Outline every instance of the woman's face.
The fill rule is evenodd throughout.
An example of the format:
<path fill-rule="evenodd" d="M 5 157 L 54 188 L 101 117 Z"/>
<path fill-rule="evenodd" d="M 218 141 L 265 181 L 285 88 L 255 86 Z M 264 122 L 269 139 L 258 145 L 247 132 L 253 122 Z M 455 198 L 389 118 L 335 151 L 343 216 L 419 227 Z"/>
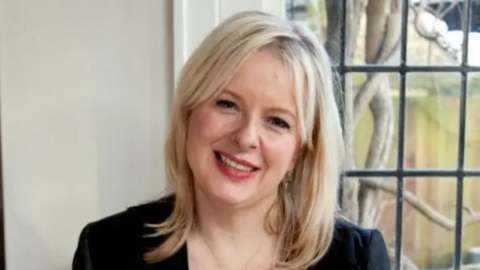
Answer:
<path fill-rule="evenodd" d="M 292 81 L 279 57 L 267 50 L 261 50 L 248 59 L 230 82 L 212 102 L 203 105 L 193 111 L 189 121 L 187 144 L 187 159 L 194 176 L 194 183 L 197 196 L 206 196 L 217 201 L 233 206 L 245 205 L 276 197 L 278 186 L 288 171 L 293 169 L 299 145 L 299 138 L 297 130 L 297 115 Z"/>

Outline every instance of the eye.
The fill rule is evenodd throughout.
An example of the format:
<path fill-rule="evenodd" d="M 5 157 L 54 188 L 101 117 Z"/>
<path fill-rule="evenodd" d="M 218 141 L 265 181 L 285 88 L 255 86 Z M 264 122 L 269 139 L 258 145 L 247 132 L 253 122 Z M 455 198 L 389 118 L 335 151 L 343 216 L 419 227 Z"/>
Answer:
<path fill-rule="evenodd" d="M 291 128 L 289 124 L 284 120 L 278 117 L 270 117 L 268 121 L 276 127 L 288 130 Z"/>
<path fill-rule="evenodd" d="M 222 99 L 220 99 L 216 101 L 216 106 L 222 109 L 228 110 L 231 109 L 237 109 L 238 107 L 236 103 L 228 100 Z"/>

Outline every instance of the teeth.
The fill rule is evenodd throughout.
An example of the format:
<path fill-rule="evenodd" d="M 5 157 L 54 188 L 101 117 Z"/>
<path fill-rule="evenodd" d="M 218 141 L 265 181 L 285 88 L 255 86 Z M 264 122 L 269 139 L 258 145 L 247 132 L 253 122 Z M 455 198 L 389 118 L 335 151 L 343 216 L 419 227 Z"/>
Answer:
<path fill-rule="evenodd" d="M 241 164 L 237 163 L 234 161 L 220 154 L 221 155 L 219 155 L 221 159 L 224 163 L 230 167 L 235 169 L 239 171 L 250 172 L 254 170 L 255 169 Z"/>

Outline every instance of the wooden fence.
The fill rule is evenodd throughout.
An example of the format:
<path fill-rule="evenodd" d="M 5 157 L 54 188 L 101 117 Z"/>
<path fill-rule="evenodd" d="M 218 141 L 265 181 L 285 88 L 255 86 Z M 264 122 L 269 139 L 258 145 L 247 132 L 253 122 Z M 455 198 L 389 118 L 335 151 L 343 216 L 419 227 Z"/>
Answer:
<path fill-rule="evenodd" d="M 451 96 L 425 95 L 407 97 L 405 166 L 411 168 L 453 168 L 457 167 L 458 145 L 459 111 L 459 98 Z M 405 203 L 403 220 L 404 232 L 404 253 L 421 267 L 432 269 L 451 266 L 454 248 L 454 231 L 449 231 L 431 222 Z M 443 214 L 454 220 L 455 216 L 456 194 L 456 178 L 416 178 L 406 180 L 406 189 L 412 192 Z M 472 168 L 480 168 L 480 94 L 468 97 L 467 106 L 467 135 L 465 152 L 466 166 Z M 364 164 L 369 145 L 365 142 L 369 141 L 373 131 L 373 122 L 370 114 L 365 114 L 357 128 L 355 136 L 355 148 L 357 164 Z M 382 194 L 386 207 L 378 226 L 382 230 L 388 245 L 394 246 L 395 240 L 395 204 L 393 196 Z M 466 178 L 464 186 L 464 198 L 465 216 L 472 210 L 480 211 L 480 179 Z M 463 239 L 463 250 L 476 246 L 480 246 L 480 224 L 464 228 Z M 396 167 L 397 141 L 395 137 L 390 160 L 391 169 Z M 390 181 L 395 184 L 395 179 L 384 179 Z"/>

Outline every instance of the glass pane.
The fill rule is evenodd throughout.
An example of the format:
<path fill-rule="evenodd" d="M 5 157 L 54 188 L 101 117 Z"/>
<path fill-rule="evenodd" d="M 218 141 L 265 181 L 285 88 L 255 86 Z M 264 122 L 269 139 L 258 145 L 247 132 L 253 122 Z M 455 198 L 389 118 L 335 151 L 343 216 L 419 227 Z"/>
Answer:
<path fill-rule="evenodd" d="M 346 44 L 348 51 L 346 55 L 346 63 L 359 65 L 367 63 L 377 63 L 382 59 L 392 52 L 398 52 L 395 48 L 395 41 L 398 40 L 398 34 L 388 35 L 384 35 L 387 28 L 387 18 L 392 12 L 401 13 L 401 1 L 394 2 L 399 8 L 387 9 L 376 9 L 384 13 L 367 14 L 365 11 L 367 8 L 364 1 L 347 1 L 347 19 L 349 22 L 344 26 L 347 31 Z M 334 62 L 338 64 L 340 57 L 341 35 L 342 1 L 330 1 L 328 5 L 326 0 L 315 0 L 311 1 L 299 0 L 286 0 L 286 14 L 289 19 L 306 24 L 316 33 L 320 40 L 324 42 Z M 393 53 L 392 60 L 386 64 L 399 65 L 399 60 L 398 53 Z M 401 22 L 397 20 L 397 27 L 400 28 Z M 384 36 L 388 36 L 388 41 L 384 41 Z M 383 21 L 383 26 L 378 23 Z"/>
<path fill-rule="evenodd" d="M 357 211 L 353 211 L 354 207 L 343 208 L 344 215 L 350 220 L 363 227 L 379 229 L 382 234 L 385 241 L 391 257 L 393 259 L 395 255 L 396 218 L 396 197 L 395 193 L 382 191 L 382 189 L 374 188 L 370 185 L 361 184 L 358 190 L 360 193 L 351 194 L 351 197 L 355 203 L 350 205 L 360 205 L 357 216 L 351 214 Z M 397 183 L 396 178 L 375 178 L 371 180 L 360 180 L 363 181 L 378 181 L 378 185 L 393 188 L 395 188 Z M 346 178 L 344 183 L 359 183 L 359 181 L 355 178 Z M 344 190 L 344 196 L 349 193 Z M 404 228 L 408 224 L 404 223 Z"/>
<path fill-rule="evenodd" d="M 464 11 L 464 1 L 447 0 L 443 1 L 423 1 L 418 0 L 413 1 L 417 8 L 418 12 L 411 10 L 408 25 L 407 59 L 409 64 L 432 65 L 460 65 L 462 57 L 462 43 L 463 39 L 462 22 Z M 392 35 L 385 35 L 385 29 L 389 29 L 386 22 L 398 24 L 390 29 L 400 29 L 401 22 L 393 16 L 387 17 L 397 12 L 400 18 L 401 6 L 376 10 L 385 10 L 385 14 L 367 14 L 368 4 L 362 8 L 356 1 L 348 1 L 347 18 L 353 20 L 345 26 L 348 28 L 347 47 L 351 50 L 346 59 L 348 64 L 378 63 L 379 59 L 384 59 L 389 52 L 396 51 L 391 59 L 387 64 L 392 65 L 399 65 L 399 51 L 394 49 L 399 33 Z M 340 14 L 341 1 L 336 1 L 328 8 L 325 0 L 306 1 L 302 0 L 285 0 L 286 15 L 290 19 L 304 23 L 317 33 L 318 37 L 330 47 L 335 59 L 339 59 L 340 35 Z M 479 51 L 473 48 L 480 48 L 480 1 L 472 0 L 471 5 L 471 16 L 469 36 L 469 65 L 480 66 L 480 58 Z M 392 37 L 391 40 L 385 41 L 384 36 Z M 369 25 L 369 18 L 373 23 Z M 396 1 L 399 6 L 401 1 Z M 329 22 L 331 31 L 329 32 Z"/>
<path fill-rule="evenodd" d="M 410 202 L 413 201 L 410 197 L 418 198 L 419 205 L 428 206 L 430 210 L 426 212 L 432 213 L 437 212 L 454 223 L 455 217 L 456 193 L 456 181 L 452 178 L 412 178 L 405 181 L 405 188 L 411 195 L 405 195 L 404 214 L 403 221 L 406 225 L 403 236 L 404 250 L 405 257 L 409 259 L 420 269 L 450 269 L 453 263 L 455 236 L 454 227 L 447 229 L 439 225 L 439 223 L 427 217 L 427 215 L 418 211 L 418 207 L 414 207 Z"/>
<path fill-rule="evenodd" d="M 480 168 L 480 99 L 480 73 L 469 73 L 468 84 L 467 109 L 466 122 L 466 136 L 465 159 L 465 166 L 468 168 Z"/>
<path fill-rule="evenodd" d="M 409 64 L 459 65 L 462 60 L 462 53 L 463 33 L 462 29 L 464 9 L 464 1 L 456 1 L 447 0 L 443 1 L 415 1 L 419 12 L 411 12 L 411 21 L 409 29 L 408 52 L 408 60 Z M 472 49 L 480 47 L 480 1 L 471 1 L 471 16 L 469 36 L 469 46 L 470 48 L 468 57 L 470 65 L 480 65 L 480 57 L 478 50 Z"/>
<path fill-rule="evenodd" d="M 286 0 L 285 2 L 286 12 L 287 18 L 291 20 L 300 21 L 305 21 L 307 18 L 307 4 L 305 0 Z"/>
<path fill-rule="evenodd" d="M 350 50 L 350 57 L 346 57 L 347 64 L 360 65 L 371 64 L 400 65 L 400 49 L 396 42 L 401 34 L 394 29 L 401 29 L 401 1 L 392 1 L 391 8 L 372 8 L 367 2 L 364 9 L 358 7 L 359 1 L 347 1 L 349 4 L 347 10 L 347 18 L 353 20 L 347 26 L 349 34 L 346 41 L 347 46 Z M 388 24 L 395 24 L 396 26 L 390 28 Z M 399 19 L 388 20 L 395 17 Z M 375 12 L 368 11 L 375 9 Z M 372 5 L 376 4 L 372 0 Z M 376 2 L 377 5 L 382 3 Z"/>
<path fill-rule="evenodd" d="M 397 208 L 396 194 L 383 191 L 379 194 L 379 199 L 375 207 L 378 209 L 376 222 L 374 226 L 380 230 L 384 238 L 391 257 L 391 258 L 395 258 L 396 234 L 396 206 Z M 396 178 L 384 178 L 380 181 L 392 187 L 397 187 L 397 182 Z M 402 220 L 403 228 L 403 233 L 408 228 L 409 224 Z M 392 269 L 396 269 L 392 265 Z"/>
<path fill-rule="evenodd" d="M 477 49 L 480 48 L 480 1 L 476 0 L 472 0 L 471 3 L 471 19 L 469 37 L 469 50 L 468 61 L 469 65 L 476 66 L 480 66 L 480 51 Z"/>
<path fill-rule="evenodd" d="M 457 24 L 461 22 L 462 14 L 459 4 L 449 1 L 414 1 L 419 12 L 411 12 L 411 21 L 409 31 L 407 51 L 409 64 L 431 65 L 459 65 L 459 60 L 456 55 L 461 51 L 461 40 L 458 39 L 458 35 L 461 34 L 461 25 Z"/>
<path fill-rule="evenodd" d="M 453 264 L 454 248 L 455 238 L 454 227 L 446 229 L 435 222 L 425 214 L 419 211 L 418 205 L 425 206 L 430 209 L 429 213 L 436 212 L 448 219 L 453 223 L 455 219 L 456 191 L 456 181 L 452 178 L 411 178 L 405 180 L 404 185 L 405 190 L 404 197 L 403 214 L 402 218 L 403 234 L 402 238 L 403 244 L 404 266 L 413 265 L 417 268 L 407 267 L 403 269 L 450 269 Z M 393 252 L 396 241 L 396 194 L 387 192 L 381 191 L 379 200 L 374 208 L 381 208 L 382 210 L 378 216 L 376 226 L 382 233 L 389 248 Z M 396 186 L 396 179 L 381 180 L 391 186 Z"/>
<path fill-rule="evenodd" d="M 455 237 L 456 201 L 456 189 L 457 183 L 455 178 L 410 178 L 405 180 L 405 189 L 402 221 L 403 233 L 402 239 L 403 243 L 404 265 L 410 264 L 414 265 L 419 269 L 452 269 L 455 246 Z M 375 192 L 367 193 L 360 192 L 361 196 L 356 196 L 358 204 L 364 206 L 359 208 L 359 218 L 354 220 L 363 227 L 376 228 L 381 231 L 391 255 L 393 258 L 396 242 L 396 193 L 391 191 L 391 187 L 396 187 L 397 183 L 396 178 L 373 178 L 379 181 L 378 197 L 374 197 Z M 480 244 L 480 222 L 464 228 L 462 254 L 464 254 L 464 264 L 475 262 L 480 258 L 475 256 Z M 480 188 L 480 179 L 465 179 L 464 186 L 464 220 L 468 219 L 470 213 L 480 213 L 480 199 L 477 195 Z M 442 216 L 446 223 L 439 221 L 437 216 Z M 355 181 L 354 178 L 348 178 L 344 181 Z M 344 209 L 344 212 L 351 213 L 350 209 Z M 419 211 L 419 209 L 428 209 L 425 211 Z M 366 187 L 361 185 L 360 190 Z M 367 203 L 370 195 L 370 204 Z"/>
<path fill-rule="evenodd" d="M 463 233 L 462 243 L 464 254 L 465 254 L 463 264 L 466 266 L 465 269 L 480 269 L 480 222 L 477 222 L 472 225 L 465 227 Z M 463 217 L 464 221 L 468 220 L 473 215 L 480 215 L 480 197 L 478 196 L 478 192 L 480 189 L 480 178 L 464 178 L 464 208 Z M 467 268 L 467 266 L 470 266 L 478 264 L 476 268 Z"/>
<path fill-rule="evenodd" d="M 363 107 L 363 110 L 356 110 L 355 120 L 354 143 L 354 152 L 356 166 L 360 168 L 396 168 L 398 137 L 398 118 L 399 76 L 395 73 L 384 73 L 382 81 L 378 86 L 377 95 L 372 98 L 370 102 L 364 105 L 360 105 L 360 102 L 356 102 L 355 107 L 358 108 Z M 363 87 L 372 74 L 364 73 L 353 73 L 351 76 L 354 90 L 357 98 L 363 94 L 359 91 L 369 91 Z"/>
<path fill-rule="evenodd" d="M 454 168 L 457 166 L 458 154 L 458 149 L 460 89 L 460 74 L 454 73 L 412 73 L 407 76 L 406 125 L 406 133 L 405 166 L 411 168 Z"/>

